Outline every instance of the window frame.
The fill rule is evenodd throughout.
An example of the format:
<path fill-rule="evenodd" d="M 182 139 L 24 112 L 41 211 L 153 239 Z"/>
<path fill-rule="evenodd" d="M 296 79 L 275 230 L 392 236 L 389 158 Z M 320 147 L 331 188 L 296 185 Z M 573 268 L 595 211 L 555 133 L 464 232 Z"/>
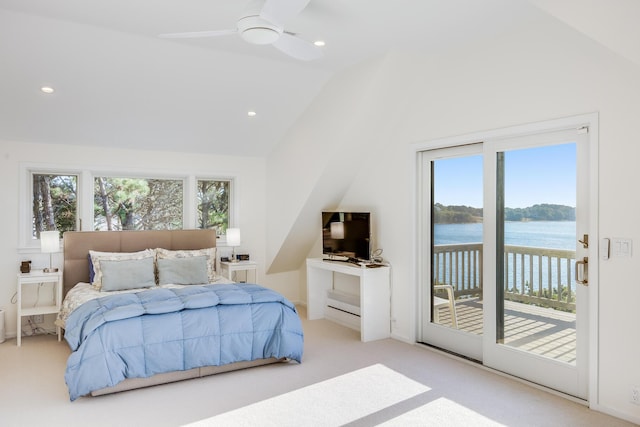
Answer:
<path fill-rule="evenodd" d="M 197 229 L 197 180 L 229 181 L 229 219 L 228 228 L 237 225 L 237 177 L 229 174 L 164 172 L 156 170 L 144 170 L 129 168 L 105 168 L 95 167 L 85 168 L 69 165 L 61 165 L 22 163 L 20 167 L 19 198 L 19 250 L 28 253 L 40 248 L 40 240 L 32 238 L 33 174 L 70 175 L 77 175 L 77 207 L 76 230 L 93 231 L 94 223 L 94 183 L 96 177 L 135 178 L 183 180 L 183 229 Z M 222 244 L 226 244 L 226 235 L 220 235 L 217 240 Z"/>

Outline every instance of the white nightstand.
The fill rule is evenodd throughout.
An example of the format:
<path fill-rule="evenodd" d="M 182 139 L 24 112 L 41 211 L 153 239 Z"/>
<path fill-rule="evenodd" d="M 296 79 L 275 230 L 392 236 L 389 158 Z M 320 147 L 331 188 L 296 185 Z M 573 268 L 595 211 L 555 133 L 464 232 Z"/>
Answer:
<path fill-rule="evenodd" d="M 257 281 L 257 263 L 252 261 L 244 261 L 232 262 L 222 261 L 221 266 L 222 274 L 231 280 L 234 280 L 234 272 L 245 271 L 245 281 L 248 281 L 248 271 L 254 271 L 254 282 Z"/>
<path fill-rule="evenodd" d="M 27 316 L 50 314 L 57 314 L 60 310 L 62 299 L 62 274 L 60 271 L 51 273 L 46 273 L 41 270 L 34 270 L 29 273 L 17 273 L 17 346 L 21 346 L 21 339 L 22 335 L 21 324 L 21 318 Z M 22 296 L 23 286 L 28 285 L 33 285 L 38 286 L 46 283 L 53 283 L 54 287 L 54 300 L 53 305 L 28 307 L 22 307 Z M 58 335 L 58 341 L 61 341 L 61 328 L 56 326 L 56 330 Z"/>

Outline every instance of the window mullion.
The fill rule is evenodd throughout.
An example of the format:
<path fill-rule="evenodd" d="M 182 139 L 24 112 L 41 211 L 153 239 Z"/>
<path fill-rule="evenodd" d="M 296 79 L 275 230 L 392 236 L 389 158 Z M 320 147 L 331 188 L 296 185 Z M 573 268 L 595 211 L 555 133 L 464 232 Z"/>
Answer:
<path fill-rule="evenodd" d="M 80 202 L 80 222 L 78 230 L 83 231 L 93 231 L 94 217 L 94 185 L 93 185 L 95 174 L 88 170 L 83 170 L 81 173 L 81 177 L 79 185 L 79 194 L 82 196 Z"/>
<path fill-rule="evenodd" d="M 188 229 L 197 229 L 196 220 L 197 213 L 196 212 L 197 203 L 196 190 L 196 179 L 194 175 L 189 175 L 184 180 L 184 187 L 183 192 L 184 196 L 183 209 L 183 228 Z"/>

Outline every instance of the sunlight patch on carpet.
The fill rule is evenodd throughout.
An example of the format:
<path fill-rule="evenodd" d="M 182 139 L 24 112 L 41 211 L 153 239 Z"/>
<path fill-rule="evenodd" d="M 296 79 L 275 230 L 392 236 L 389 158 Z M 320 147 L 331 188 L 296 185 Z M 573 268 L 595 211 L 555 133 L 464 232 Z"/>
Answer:
<path fill-rule="evenodd" d="M 430 390 L 430 388 L 380 364 L 376 364 L 272 398 L 207 419 L 187 425 L 191 427 L 216 426 L 319 426 L 336 426 L 346 424 L 380 411 Z"/>
<path fill-rule="evenodd" d="M 387 427 L 398 426 L 436 426 L 441 427 L 452 426 L 496 427 L 505 425 L 496 422 L 464 406 L 445 398 L 439 398 L 435 400 L 403 414 L 393 419 L 378 425 Z"/>

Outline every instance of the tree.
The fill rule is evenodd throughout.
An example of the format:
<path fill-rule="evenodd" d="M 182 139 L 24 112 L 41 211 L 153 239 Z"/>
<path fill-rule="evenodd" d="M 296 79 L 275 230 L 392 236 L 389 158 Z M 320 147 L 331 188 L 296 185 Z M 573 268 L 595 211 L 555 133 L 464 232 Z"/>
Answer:
<path fill-rule="evenodd" d="M 229 208 L 229 181 L 203 180 L 199 180 L 197 186 L 198 208 L 198 220 L 200 228 L 216 228 L 219 235 L 223 234 L 228 226 L 229 220 L 228 216 Z"/>
<path fill-rule="evenodd" d="M 77 210 L 77 177 L 73 175 L 55 175 L 33 174 L 33 198 L 32 202 L 33 210 L 33 236 L 38 238 L 41 231 L 58 230 L 61 234 L 67 231 L 76 230 Z"/>
<path fill-rule="evenodd" d="M 42 215 L 42 224 L 43 228 L 42 231 L 47 230 L 55 230 L 55 220 L 50 186 L 51 184 L 51 175 L 40 175 L 39 178 L 40 196 L 40 200 Z"/>
<path fill-rule="evenodd" d="M 436 203 L 433 210 L 434 214 L 434 223 L 450 224 L 455 223 L 469 223 L 480 222 L 482 219 L 482 209 L 466 206 L 445 206 L 439 203 Z"/>
<path fill-rule="evenodd" d="M 94 203 L 95 221 L 94 228 L 98 230 L 134 230 L 177 229 L 182 228 L 183 198 L 183 180 L 97 177 L 94 184 Z"/>
<path fill-rule="evenodd" d="M 552 204 L 537 204 L 526 208 L 505 208 L 505 220 L 510 221 L 523 221 L 527 220 L 536 221 L 575 221 L 575 208 L 568 206 Z M 433 209 L 434 223 L 469 223 L 478 222 L 482 220 L 483 213 L 481 208 L 477 208 L 466 206 L 455 206 L 457 205 L 445 206 L 436 202 Z"/>
<path fill-rule="evenodd" d="M 135 211 L 138 201 L 145 197 L 149 190 L 145 179 L 116 178 L 100 177 L 95 180 L 94 193 L 95 228 L 100 229 L 105 228 L 110 231 L 115 230 L 133 230 L 137 229 L 135 221 Z M 100 188 L 101 182 L 104 187 L 103 191 Z"/>
<path fill-rule="evenodd" d="M 98 186 L 95 196 L 98 202 L 101 207 L 104 214 L 107 230 L 113 230 L 112 220 L 112 216 L 111 212 L 109 208 L 109 199 L 108 195 L 106 191 L 105 178 L 101 177 L 96 178 L 96 182 Z"/>
<path fill-rule="evenodd" d="M 183 194 L 183 185 L 181 180 L 170 180 L 148 179 L 147 183 L 149 190 L 147 195 L 139 201 L 139 207 L 138 212 L 140 216 L 139 220 L 142 229 L 146 230 L 159 229 L 177 229 L 182 228 Z"/>

